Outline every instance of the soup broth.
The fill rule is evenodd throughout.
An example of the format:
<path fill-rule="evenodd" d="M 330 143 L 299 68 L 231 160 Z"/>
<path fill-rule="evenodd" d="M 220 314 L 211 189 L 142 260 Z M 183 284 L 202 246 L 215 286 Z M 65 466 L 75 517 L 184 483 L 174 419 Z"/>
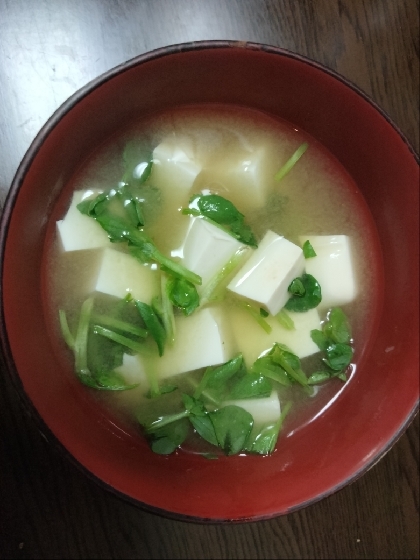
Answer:
<path fill-rule="evenodd" d="M 154 451 L 165 454 L 177 449 L 200 454 L 271 453 L 284 437 L 302 429 L 327 407 L 352 380 L 370 332 L 369 318 L 375 304 L 368 286 L 375 284 L 376 267 L 366 265 L 374 261 L 373 226 L 362 196 L 346 171 L 317 141 L 289 124 L 253 110 L 238 107 L 206 105 L 173 109 L 131 124 L 90 155 L 64 191 L 56 234 L 48 248 L 46 272 L 48 311 L 63 361 L 75 361 L 75 370 L 96 379 L 86 391 L 105 405 L 113 421 L 146 434 Z M 132 237 L 110 241 L 100 224 L 103 214 L 82 215 L 75 202 L 97 200 L 98 193 L 109 193 L 106 210 L 123 221 L 134 196 L 134 218 L 139 220 L 136 230 L 148 236 L 139 250 Z M 281 243 L 285 263 L 294 254 L 290 269 L 280 271 L 284 295 L 268 278 L 272 268 L 259 275 L 263 263 L 278 262 Z M 296 311 L 287 301 L 307 298 L 312 277 L 319 281 L 322 298 L 308 309 Z M 76 354 L 83 328 L 88 340 L 84 358 Z M 183 268 L 200 277 L 201 284 L 181 278 Z M 84 307 L 90 306 L 86 326 L 80 325 Z M 225 207 L 229 201 L 229 219 L 218 220 Z M 66 348 L 62 333 L 67 325 L 69 333 Z M 169 268 L 172 262 L 181 265 L 181 271 Z M 325 276 L 325 285 L 311 270 Z M 316 256 L 306 255 L 312 248 Z"/>

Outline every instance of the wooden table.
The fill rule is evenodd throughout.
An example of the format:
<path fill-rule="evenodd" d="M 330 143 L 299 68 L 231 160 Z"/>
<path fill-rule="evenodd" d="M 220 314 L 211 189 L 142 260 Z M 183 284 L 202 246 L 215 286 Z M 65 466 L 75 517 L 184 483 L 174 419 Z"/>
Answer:
<path fill-rule="evenodd" d="M 16 169 L 29 144 L 48 117 L 73 92 L 99 74 L 135 55 L 169 44 L 206 39 L 233 39 L 260 42 L 284 47 L 310 57 L 345 75 L 381 105 L 418 151 L 418 47 L 419 17 L 417 0 L 39 0 L 0 0 L 0 202 L 3 202 Z M 418 503 L 418 418 L 389 453 L 361 479 L 336 494 L 300 512 L 267 521 L 233 526 L 199 525 L 165 519 L 144 512 L 99 488 L 59 455 L 39 434 L 21 406 L 6 375 L 0 376 L 0 505 L 0 558 L 419 558 Z"/>

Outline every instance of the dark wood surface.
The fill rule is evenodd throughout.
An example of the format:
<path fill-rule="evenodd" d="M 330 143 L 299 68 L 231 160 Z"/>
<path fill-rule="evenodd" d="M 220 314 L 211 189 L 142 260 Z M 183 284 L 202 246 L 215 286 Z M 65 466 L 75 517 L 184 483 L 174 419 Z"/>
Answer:
<path fill-rule="evenodd" d="M 54 110 L 73 92 L 99 74 L 135 55 L 169 44 L 204 39 L 234 39 L 261 42 L 284 47 L 313 58 L 348 77 L 382 106 L 418 151 L 418 47 L 419 17 L 417 0 L 45 0 L 0 0 L 0 204 L 4 200 L 16 168 L 34 136 Z M 0 376 L 0 558 L 419 558 L 418 499 L 419 424 L 418 417 L 390 452 L 358 481 L 334 495 L 299 512 L 263 522 L 230 526 L 192 524 L 165 519 L 142 511 L 99 488 L 60 456 L 43 438 L 23 410 L 5 373 Z"/>

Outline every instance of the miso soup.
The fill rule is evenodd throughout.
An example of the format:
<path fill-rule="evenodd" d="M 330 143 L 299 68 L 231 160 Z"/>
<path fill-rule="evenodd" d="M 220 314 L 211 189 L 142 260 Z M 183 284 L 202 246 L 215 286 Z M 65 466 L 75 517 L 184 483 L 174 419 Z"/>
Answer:
<path fill-rule="evenodd" d="M 63 193 L 53 241 L 49 246 L 47 259 L 48 311 L 64 364 L 71 361 L 75 378 L 85 385 L 91 399 L 105 406 L 111 420 L 145 435 L 155 453 L 189 452 L 217 458 L 219 454 L 270 454 L 297 430 L 301 430 L 329 406 L 340 406 L 337 396 L 352 380 L 370 332 L 370 318 L 376 302 L 369 287 L 376 283 L 374 231 L 369 212 L 356 185 L 337 160 L 313 138 L 289 124 L 257 111 L 233 106 L 207 105 L 176 108 L 132 123 L 88 156 Z"/>

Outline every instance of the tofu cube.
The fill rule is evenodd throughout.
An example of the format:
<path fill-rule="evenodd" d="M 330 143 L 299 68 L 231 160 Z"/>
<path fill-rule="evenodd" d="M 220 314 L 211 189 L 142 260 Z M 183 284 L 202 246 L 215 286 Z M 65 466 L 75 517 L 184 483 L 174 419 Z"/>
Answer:
<path fill-rule="evenodd" d="M 252 415 L 254 420 L 254 426 L 269 425 L 274 424 L 280 418 L 281 410 L 280 402 L 276 391 L 272 391 L 269 397 L 259 398 L 255 398 L 225 401 L 222 406 L 235 405 L 244 409 Z"/>
<path fill-rule="evenodd" d="M 191 145 L 184 139 L 168 138 L 159 144 L 153 151 L 153 169 L 152 173 L 153 183 L 164 191 L 164 193 L 172 197 L 183 200 L 185 197 L 187 201 L 188 194 L 202 168 L 194 159 L 193 151 Z"/>
<path fill-rule="evenodd" d="M 279 322 L 276 317 L 270 316 L 265 319 L 272 328 L 271 333 L 266 333 L 250 314 L 245 310 L 233 305 L 229 312 L 234 339 L 238 348 L 243 354 L 247 367 L 251 367 L 254 361 L 272 347 L 274 343 L 283 343 L 295 354 L 300 358 L 306 357 L 319 352 L 319 347 L 311 340 L 310 330 L 321 328 L 321 320 L 317 309 L 312 309 L 304 313 L 287 312 L 294 323 L 295 330 L 286 330 Z"/>
<path fill-rule="evenodd" d="M 62 247 L 64 251 L 73 251 L 97 248 L 108 246 L 110 243 L 108 236 L 104 229 L 93 219 L 80 213 L 76 206 L 83 200 L 93 198 L 102 192 L 94 189 L 83 191 L 75 191 L 68 211 L 64 219 L 57 221 L 57 231 Z"/>
<path fill-rule="evenodd" d="M 103 250 L 102 257 L 99 262 L 93 285 L 91 291 L 99 292 L 120 298 L 124 298 L 130 292 L 134 298 L 149 304 L 154 296 L 160 294 L 160 288 L 158 272 L 150 267 L 141 263 L 130 255 L 116 250 L 107 248 Z"/>
<path fill-rule="evenodd" d="M 148 367 L 161 380 L 166 378 L 205 367 L 219 365 L 231 359 L 235 354 L 235 349 L 229 328 L 221 311 L 216 308 L 206 308 L 188 317 L 180 316 L 176 317 L 176 337 L 173 346 L 166 345 L 163 357 L 155 355 L 146 357 L 136 355 L 140 367 L 144 372 Z"/>
<path fill-rule="evenodd" d="M 229 260 L 243 245 L 232 236 L 216 226 L 201 218 L 192 218 L 193 222 L 187 233 L 183 245 L 183 265 L 190 270 L 194 272 L 202 277 L 202 286 L 198 287 L 199 293 L 207 283 Z"/>
<path fill-rule="evenodd" d="M 142 363 L 138 360 L 136 355 L 123 354 L 123 361 L 122 365 L 115 368 L 115 371 L 119 373 L 123 377 L 127 385 L 135 384 L 139 384 L 139 386 L 144 388 L 148 388 L 149 386 L 148 380 Z"/>
<path fill-rule="evenodd" d="M 269 312 L 274 315 L 279 312 L 289 298 L 288 287 L 293 279 L 300 276 L 304 272 L 305 261 L 302 249 L 284 238 L 269 230 L 253 254 L 228 285 L 228 289 L 239 295 L 255 301 L 266 307 Z"/>
<path fill-rule="evenodd" d="M 306 259 L 305 264 L 306 272 L 314 276 L 321 286 L 322 300 L 319 307 L 326 308 L 344 305 L 354 300 L 357 294 L 357 286 L 352 259 L 350 238 L 345 235 L 335 235 L 331 236 L 300 236 L 300 241 L 302 245 L 308 239 L 318 256 Z"/>
<path fill-rule="evenodd" d="M 220 159 L 217 163 L 204 171 L 206 183 L 220 185 L 221 194 L 226 191 L 226 196 L 236 204 L 240 209 L 246 210 L 263 207 L 266 203 L 269 191 L 273 183 L 276 170 L 276 157 L 268 147 L 264 146 L 253 150 L 240 150 L 236 155 Z"/>

